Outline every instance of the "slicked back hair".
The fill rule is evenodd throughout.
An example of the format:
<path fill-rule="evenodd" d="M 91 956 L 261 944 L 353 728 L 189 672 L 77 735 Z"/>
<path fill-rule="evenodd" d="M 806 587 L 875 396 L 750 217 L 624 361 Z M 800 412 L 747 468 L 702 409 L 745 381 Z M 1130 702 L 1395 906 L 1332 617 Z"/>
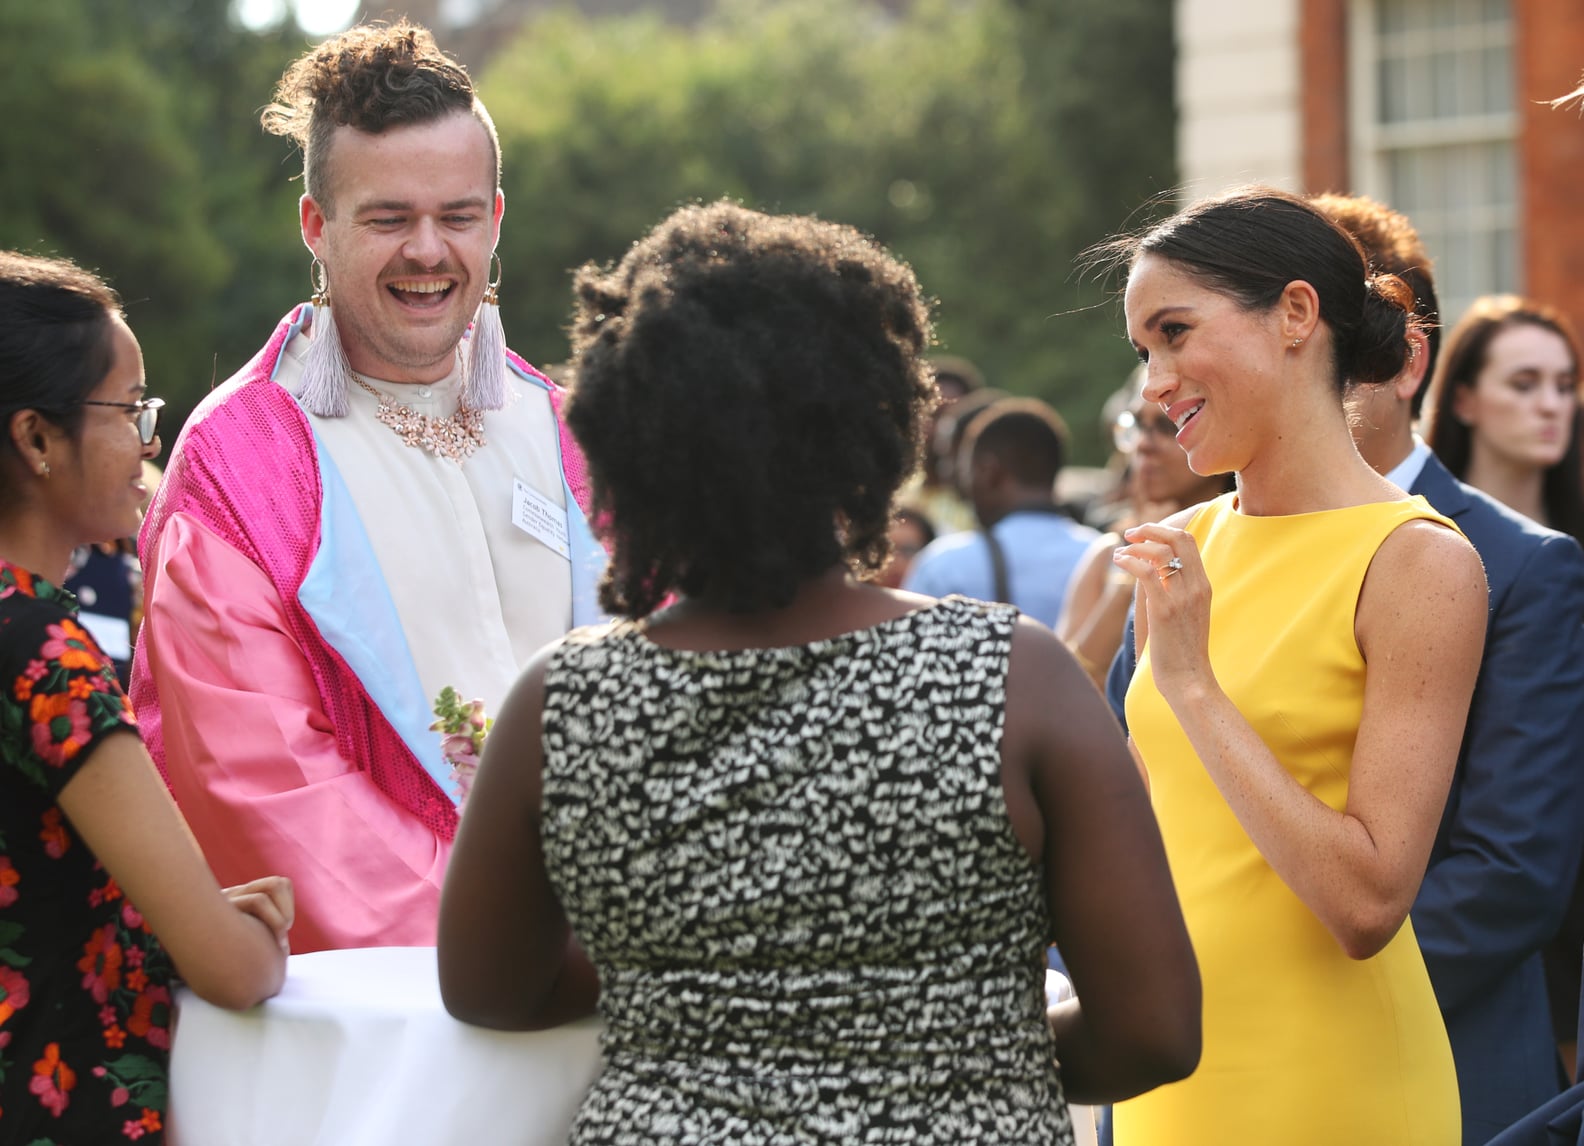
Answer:
<path fill-rule="evenodd" d="M 1426 337 L 1428 349 L 1425 374 L 1411 402 L 1412 415 L 1418 416 L 1438 359 L 1442 334 L 1442 325 L 1433 273 L 1433 262 L 1417 231 L 1406 216 L 1369 197 L 1327 193 L 1312 197 L 1311 202 L 1356 239 L 1363 248 L 1373 271 L 1397 276 L 1407 284 L 1413 295 L 1413 310 Z"/>

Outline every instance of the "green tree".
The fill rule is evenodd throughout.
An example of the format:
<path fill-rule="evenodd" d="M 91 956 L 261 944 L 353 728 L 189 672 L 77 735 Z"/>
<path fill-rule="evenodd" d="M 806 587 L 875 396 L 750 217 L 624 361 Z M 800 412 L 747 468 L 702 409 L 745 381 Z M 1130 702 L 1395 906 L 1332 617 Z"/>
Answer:
<path fill-rule="evenodd" d="M 587 260 L 608 261 L 679 203 L 728 196 L 765 209 L 816 213 L 862 226 L 910 260 L 935 297 L 942 347 L 978 361 L 996 386 L 1049 398 L 1073 423 L 1081 459 L 1098 460 L 1104 450 L 1092 416 L 1131 364 L 1119 317 L 1104 288 L 1075 274 L 1074 255 L 1117 228 L 1173 181 L 1170 0 L 919 0 L 896 17 L 870 0 L 721 0 L 714 18 L 691 30 L 643 17 L 592 21 L 564 11 L 535 22 L 482 73 L 482 91 L 502 132 L 508 212 L 500 248 L 507 273 L 503 302 L 512 343 L 538 362 L 562 359 L 570 271 Z M 182 416 L 210 385 L 247 361 L 281 313 L 307 293 L 307 259 L 295 227 L 300 161 L 289 144 L 263 135 L 256 119 L 282 69 L 307 43 L 292 23 L 261 33 L 238 27 L 226 0 L 55 0 L 0 5 L 0 34 L 9 65 L 0 75 L 0 94 L 10 114 L 0 172 L 0 245 L 64 254 L 101 271 L 121 290 L 145 349 L 151 384 Z"/>
<path fill-rule="evenodd" d="M 306 258 L 295 255 L 293 192 L 280 161 L 289 149 L 260 135 L 256 112 L 283 66 L 303 45 L 293 29 L 258 35 L 233 25 L 228 0 L 146 0 L 135 7 L 109 0 L 51 0 L 46 4 L 9 4 L 0 9 L 0 41 L 7 45 L 8 67 L 0 72 L 0 96 L 11 115 L 0 173 L 0 246 L 66 256 L 99 271 L 116 286 L 144 349 L 151 390 L 168 399 L 177 423 L 215 380 L 244 362 L 305 280 Z"/>
<path fill-rule="evenodd" d="M 1171 80 L 1141 74 L 1171 52 L 1168 0 L 1061 0 L 1059 12 L 997 0 L 923 0 L 898 20 L 872 4 L 825 0 L 724 0 L 714 18 L 691 32 L 647 18 L 592 22 L 564 12 L 534 23 L 485 73 L 481 87 L 502 135 L 508 212 L 500 248 L 509 278 L 503 304 L 513 341 L 531 357 L 551 361 L 563 356 L 568 270 L 588 259 L 609 260 L 678 203 L 729 196 L 764 209 L 817 213 L 861 226 L 908 258 L 938 302 L 942 345 L 979 362 L 996 386 L 1045 397 L 1067 413 L 1079 436 L 1080 456 L 1103 456 L 1093 415 L 1129 369 L 1131 356 L 1103 288 L 1074 275 L 1073 256 L 1114 229 L 1171 178 Z M 1089 48 L 1060 17 L 1082 12 L 1081 36 L 1127 36 L 1136 59 L 1119 50 L 1102 53 L 1112 73 L 1088 63 Z"/>

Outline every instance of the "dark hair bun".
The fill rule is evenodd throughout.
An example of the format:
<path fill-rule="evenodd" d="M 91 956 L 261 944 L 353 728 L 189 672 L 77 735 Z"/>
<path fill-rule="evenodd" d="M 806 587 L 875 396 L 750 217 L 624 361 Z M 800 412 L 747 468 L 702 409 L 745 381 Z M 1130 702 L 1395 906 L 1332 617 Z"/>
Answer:
<path fill-rule="evenodd" d="M 1382 382 L 1395 376 L 1406 362 L 1410 347 L 1406 337 L 1414 302 L 1411 289 L 1393 274 L 1370 277 L 1365 252 L 1355 238 L 1309 201 L 1273 187 L 1253 186 L 1197 202 L 1138 236 L 1124 236 L 1099 245 L 1084 257 L 1096 269 L 1124 261 L 1130 266 L 1151 253 L 1179 265 L 1206 285 L 1256 312 L 1273 307 L 1291 282 L 1304 281 L 1313 287 L 1320 303 L 1320 317 L 1330 328 L 1334 349 L 1334 380 L 1339 391 L 1350 383 Z"/>
<path fill-rule="evenodd" d="M 1347 347 L 1339 347 L 1339 355 L 1344 349 L 1349 353 L 1340 363 L 1345 377 L 1356 383 L 1381 383 L 1396 377 L 1406 365 L 1409 353 L 1408 332 L 1414 322 L 1412 314 L 1414 300 L 1411 288 L 1398 276 L 1390 274 L 1376 274 L 1367 279 L 1361 318 Z"/>

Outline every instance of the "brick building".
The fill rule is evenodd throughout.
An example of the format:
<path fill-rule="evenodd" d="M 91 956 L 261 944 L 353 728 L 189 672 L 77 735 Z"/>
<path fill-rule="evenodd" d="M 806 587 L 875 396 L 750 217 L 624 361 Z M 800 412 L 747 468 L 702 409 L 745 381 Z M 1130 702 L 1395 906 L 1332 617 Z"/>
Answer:
<path fill-rule="evenodd" d="M 1266 181 L 1298 191 L 1342 190 L 1373 195 L 1410 215 L 1432 251 L 1446 319 L 1453 322 L 1472 297 L 1498 290 L 1516 291 L 1559 305 L 1584 326 L 1584 120 L 1578 112 L 1554 110 L 1547 102 L 1575 88 L 1584 67 L 1584 1 L 1563 0 L 1174 0 L 1178 45 L 1179 163 L 1189 194 L 1205 194 L 1242 181 Z"/>

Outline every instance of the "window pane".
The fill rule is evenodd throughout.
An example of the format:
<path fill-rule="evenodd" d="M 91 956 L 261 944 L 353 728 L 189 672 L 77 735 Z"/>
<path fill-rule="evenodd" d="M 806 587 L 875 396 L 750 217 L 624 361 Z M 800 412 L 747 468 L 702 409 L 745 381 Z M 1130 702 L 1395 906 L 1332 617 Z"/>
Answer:
<path fill-rule="evenodd" d="M 1467 218 L 1472 207 L 1480 205 L 1485 198 L 1482 165 L 1477 162 L 1470 148 L 1463 147 L 1446 148 L 1442 155 L 1442 185 L 1445 191 L 1445 204 L 1451 211 Z"/>
<path fill-rule="evenodd" d="M 1435 113 L 1432 101 L 1430 59 L 1422 55 L 1415 55 L 1404 60 L 1401 65 L 1406 90 L 1405 94 L 1406 120 L 1416 120 L 1430 117 Z"/>
<path fill-rule="evenodd" d="M 1382 0 L 1376 6 L 1376 28 L 1378 34 L 1392 34 L 1402 32 L 1405 28 L 1405 5 L 1403 0 Z"/>
<path fill-rule="evenodd" d="M 1377 88 L 1379 97 L 1378 120 L 1384 123 L 1396 123 L 1404 121 L 1407 117 L 1406 78 L 1398 60 L 1393 58 L 1383 58 L 1377 62 Z"/>
<path fill-rule="evenodd" d="M 1452 232 L 1445 237 L 1443 250 L 1437 260 L 1439 284 L 1444 282 L 1453 296 L 1468 299 L 1487 292 L 1483 282 L 1489 281 L 1487 277 L 1478 274 L 1474 264 L 1473 245 L 1468 232 Z"/>
<path fill-rule="evenodd" d="M 1492 205 L 1505 208 L 1514 208 L 1518 207 L 1517 174 L 1517 163 L 1512 142 L 1502 142 L 1487 145 L 1490 155 L 1488 162 L 1491 176 L 1491 190 L 1490 201 Z"/>
<path fill-rule="evenodd" d="M 1431 57 L 1429 64 L 1433 85 L 1431 95 L 1429 114 L 1436 118 L 1452 118 L 1469 110 L 1460 106 L 1460 90 L 1465 93 L 1468 89 L 1467 57 L 1461 53 L 1442 52 Z M 1467 101 L 1467 94 L 1462 97 L 1463 102 Z"/>
<path fill-rule="evenodd" d="M 1411 35 L 1419 36 L 1428 34 L 1435 22 L 1433 5 L 1423 0 L 1401 0 L 1404 9 L 1403 18 L 1403 31 Z"/>
<path fill-rule="evenodd" d="M 1384 186 L 1366 188 L 1406 214 L 1418 230 L 1434 262 L 1445 320 L 1450 323 L 1479 295 L 1515 289 L 1521 281 L 1522 234 L 1515 146 L 1511 135 L 1492 135 L 1493 126 L 1508 123 L 1517 106 L 1511 0 L 1372 0 L 1369 25 L 1373 29 L 1371 66 L 1376 81 L 1377 125 L 1395 128 L 1388 136 L 1408 145 L 1386 147 L 1362 140 L 1373 147 Z M 1421 123 L 1435 129 L 1422 135 L 1414 127 Z"/>
<path fill-rule="evenodd" d="M 1484 101 L 1482 110 L 1495 113 L 1505 113 L 1513 110 L 1515 85 L 1512 64 L 1512 47 L 1509 42 L 1487 47 L 1483 52 Z"/>
<path fill-rule="evenodd" d="M 1509 293 L 1519 290 L 1520 272 L 1518 264 L 1518 245 L 1516 232 L 1511 227 L 1502 227 L 1493 233 L 1491 240 L 1493 253 L 1492 258 L 1495 273 L 1493 291 Z"/>
<path fill-rule="evenodd" d="M 1411 214 L 1414 210 L 1425 206 L 1418 179 L 1418 154 L 1410 151 L 1396 151 L 1389 154 L 1387 165 L 1387 175 L 1388 185 L 1385 197 L 1388 202 L 1405 213 Z"/>

